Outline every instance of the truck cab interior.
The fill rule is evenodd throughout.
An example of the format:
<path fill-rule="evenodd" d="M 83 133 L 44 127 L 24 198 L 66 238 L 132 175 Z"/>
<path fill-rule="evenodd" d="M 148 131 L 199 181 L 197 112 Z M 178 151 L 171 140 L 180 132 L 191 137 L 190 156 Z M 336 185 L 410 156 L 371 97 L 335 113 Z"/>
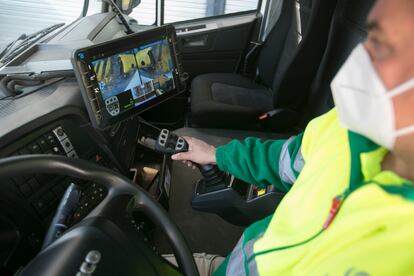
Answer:
<path fill-rule="evenodd" d="M 149 1 L 86 1 L 75 1 L 81 15 L 69 22 L 47 21 L 48 26 L 31 33 L 18 33 L 0 45 L 0 275 L 11 275 L 198 275 L 191 253 L 202 252 L 226 256 L 235 246 L 245 227 L 273 213 L 284 194 L 272 188 L 258 189 L 211 166 L 192 170 L 184 164 L 170 160 L 171 153 L 187 150 L 182 136 L 196 137 L 216 146 L 253 136 L 263 139 L 284 139 L 301 132 L 309 121 L 334 107 L 329 83 L 350 52 L 366 35 L 365 19 L 375 0 L 272 0 L 238 1 L 234 0 L 178 1 L 165 0 Z M 15 24 L 26 25 L 11 21 L 9 14 L 40 13 L 26 1 L 4 1 L 0 14 L 0 26 L 5 32 Z M 175 253 L 178 268 L 164 260 L 161 255 Z M 201 16 L 191 9 L 204 4 Z M 144 12 L 152 7 L 150 20 Z M 43 5 L 45 12 L 53 7 Z"/>

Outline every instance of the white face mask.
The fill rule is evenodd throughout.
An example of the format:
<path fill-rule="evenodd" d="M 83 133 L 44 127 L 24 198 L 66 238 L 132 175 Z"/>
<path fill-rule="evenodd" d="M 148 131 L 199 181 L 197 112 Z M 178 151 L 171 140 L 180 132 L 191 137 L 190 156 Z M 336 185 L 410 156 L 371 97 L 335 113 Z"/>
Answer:
<path fill-rule="evenodd" d="M 333 80 L 331 86 L 334 100 L 339 116 L 341 124 L 346 128 L 362 135 L 370 139 L 376 143 L 390 149 L 394 147 L 395 141 L 398 136 L 405 135 L 414 132 L 414 125 L 397 130 L 395 126 L 395 115 L 392 100 L 392 98 L 400 94 L 408 91 L 414 87 L 414 78 L 413 78 L 393 89 L 388 91 L 375 69 L 368 53 L 364 46 L 360 44 L 354 50 Z"/>

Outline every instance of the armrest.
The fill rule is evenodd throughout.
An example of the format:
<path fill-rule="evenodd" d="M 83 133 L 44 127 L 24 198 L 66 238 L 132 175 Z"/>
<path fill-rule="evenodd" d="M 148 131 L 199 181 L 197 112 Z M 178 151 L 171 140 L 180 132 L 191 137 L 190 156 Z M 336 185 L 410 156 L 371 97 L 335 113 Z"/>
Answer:
<path fill-rule="evenodd" d="M 222 185 L 216 189 L 208 191 L 205 190 L 203 180 L 198 181 L 195 185 L 191 203 L 193 209 L 204 212 L 217 214 L 225 220 L 235 225 L 242 226 L 247 226 L 254 222 L 273 214 L 284 195 L 285 194 L 275 190 L 273 186 L 269 186 L 265 189 L 260 189 L 233 177 L 228 185 Z"/>

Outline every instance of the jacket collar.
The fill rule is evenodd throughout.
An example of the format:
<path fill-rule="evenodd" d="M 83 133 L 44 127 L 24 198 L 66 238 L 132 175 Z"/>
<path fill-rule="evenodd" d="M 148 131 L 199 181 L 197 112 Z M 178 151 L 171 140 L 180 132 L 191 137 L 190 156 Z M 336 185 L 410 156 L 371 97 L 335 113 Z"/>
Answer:
<path fill-rule="evenodd" d="M 349 144 L 351 155 L 351 167 L 349 188 L 349 192 L 351 192 L 366 184 L 371 183 L 379 185 L 387 192 L 394 194 L 399 194 L 409 200 L 414 200 L 414 184 L 410 181 L 403 178 L 391 171 L 386 171 L 382 170 L 382 162 L 388 151 L 388 150 L 382 147 L 365 137 L 352 131 L 348 131 Z"/>

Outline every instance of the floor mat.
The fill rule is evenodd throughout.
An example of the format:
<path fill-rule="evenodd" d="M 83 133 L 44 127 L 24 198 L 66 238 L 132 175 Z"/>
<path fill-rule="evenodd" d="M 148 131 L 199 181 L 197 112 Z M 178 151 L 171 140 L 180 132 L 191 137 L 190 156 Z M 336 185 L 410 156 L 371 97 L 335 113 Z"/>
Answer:
<path fill-rule="evenodd" d="M 201 253 L 218 254 L 225 257 L 234 247 L 242 234 L 243 228 L 235 226 L 226 222 L 217 215 L 194 211 L 191 206 L 191 198 L 193 185 L 201 176 L 199 172 L 189 168 L 180 162 L 173 162 L 172 171 L 172 179 L 170 195 L 170 208 L 169 213 L 184 235 L 192 251 L 196 253 Z M 171 252 L 164 239 L 158 233 L 155 244 L 161 253 L 167 253 Z"/>

